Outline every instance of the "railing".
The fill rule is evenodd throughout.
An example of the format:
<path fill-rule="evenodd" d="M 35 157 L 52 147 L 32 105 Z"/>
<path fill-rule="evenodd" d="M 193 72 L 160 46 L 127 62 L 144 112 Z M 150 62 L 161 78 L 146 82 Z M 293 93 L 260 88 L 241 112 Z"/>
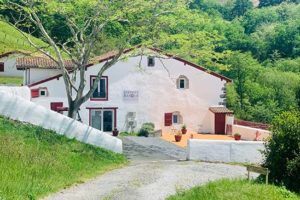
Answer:
<path fill-rule="evenodd" d="M 247 126 L 249 127 L 262 129 L 267 130 L 271 127 L 269 126 L 271 125 L 267 124 L 254 122 L 248 121 L 237 119 L 235 119 L 234 122 L 234 124 L 238 125 Z"/>

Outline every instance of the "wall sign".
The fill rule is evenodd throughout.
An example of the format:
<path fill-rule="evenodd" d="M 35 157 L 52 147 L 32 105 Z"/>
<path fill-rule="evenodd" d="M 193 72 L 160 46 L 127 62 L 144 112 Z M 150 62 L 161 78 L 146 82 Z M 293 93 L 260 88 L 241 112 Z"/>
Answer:
<path fill-rule="evenodd" d="M 137 101 L 139 96 L 139 91 L 135 91 L 125 90 L 123 92 L 123 100 L 130 101 Z"/>

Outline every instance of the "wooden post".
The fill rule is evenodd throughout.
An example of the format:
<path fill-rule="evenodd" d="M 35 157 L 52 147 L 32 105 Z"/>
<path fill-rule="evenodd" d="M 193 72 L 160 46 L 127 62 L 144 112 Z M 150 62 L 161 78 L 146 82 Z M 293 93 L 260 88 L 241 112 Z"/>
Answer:
<path fill-rule="evenodd" d="M 266 176 L 266 184 L 268 184 L 268 180 L 269 172 L 268 168 L 266 168 L 255 166 L 248 165 L 247 167 L 248 175 L 248 180 L 250 180 L 250 172 L 253 172 L 261 174 Z"/>

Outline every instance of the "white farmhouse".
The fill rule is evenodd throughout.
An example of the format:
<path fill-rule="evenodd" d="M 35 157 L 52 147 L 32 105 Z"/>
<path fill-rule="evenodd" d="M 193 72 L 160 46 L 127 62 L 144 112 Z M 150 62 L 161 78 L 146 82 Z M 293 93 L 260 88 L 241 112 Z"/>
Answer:
<path fill-rule="evenodd" d="M 24 73 L 23 71 L 19 70 L 17 70 L 16 66 L 16 62 L 17 58 L 24 56 L 21 52 L 15 51 L 11 51 L 13 52 L 8 52 L 0 55 L 0 76 L 20 77 L 23 77 Z"/>
<path fill-rule="evenodd" d="M 122 131 L 126 131 L 137 130 L 144 122 L 151 122 L 155 124 L 156 129 L 164 129 L 169 128 L 175 125 L 185 124 L 189 130 L 205 133 L 214 133 L 225 134 L 227 125 L 233 123 L 233 119 L 232 112 L 222 105 L 224 104 L 225 90 L 226 83 L 231 82 L 228 78 L 185 60 L 178 57 L 164 54 L 158 50 L 153 49 L 149 49 L 147 55 L 133 56 L 120 61 L 106 71 L 92 97 L 82 105 L 78 114 L 83 122 L 93 127 L 105 132 L 111 132 L 115 127 Z M 17 59 L 17 68 L 31 71 L 30 72 L 29 86 L 31 90 L 32 97 L 32 101 L 58 112 L 64 113 L 68 109 L 68 105 L 62 77 L 54 63 L 49 60 L 38 58 L 25 58 Z M 113 57 L 114 53 L 108 53 L 97 58 L 97 63 L 89 65 L 86 70 L 86 93 L 90 88 L 92 83 L 97 73 L 104 63 Z"/>

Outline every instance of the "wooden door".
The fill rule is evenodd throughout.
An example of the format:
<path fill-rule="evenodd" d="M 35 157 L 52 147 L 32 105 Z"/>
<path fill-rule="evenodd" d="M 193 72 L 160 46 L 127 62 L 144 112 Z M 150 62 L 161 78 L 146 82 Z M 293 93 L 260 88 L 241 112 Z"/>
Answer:
<path fill-rule="evenodd" d="M 215 133 L 218 134 L 225 134 L 225 122 L 226 114 L 224 113 L 215 113 Z"/>

